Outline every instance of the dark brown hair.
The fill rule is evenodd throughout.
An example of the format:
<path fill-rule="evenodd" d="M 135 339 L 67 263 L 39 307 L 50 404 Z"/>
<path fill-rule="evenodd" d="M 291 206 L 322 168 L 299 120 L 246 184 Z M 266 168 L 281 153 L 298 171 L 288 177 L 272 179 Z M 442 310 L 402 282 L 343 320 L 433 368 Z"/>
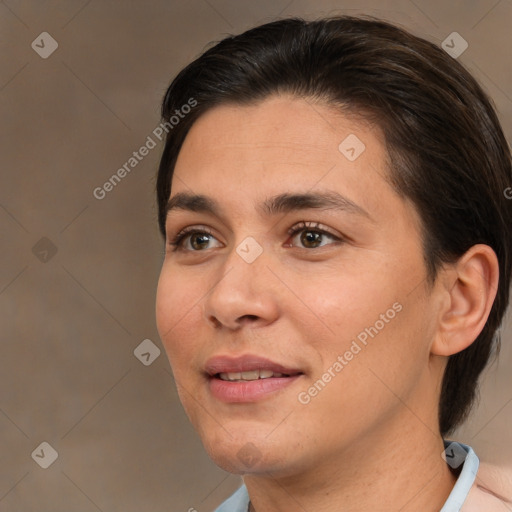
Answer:
<path fill-rule="evenodd" d="M 360 115 L 377 123 L 383 131 L 389 156 L 390 181 L 401 197 L 411 199 L 422 219 L 424 256 L 430 285 L 433 281 L 442 262 L 454 262 L 472 246 L 480 243 L 489 245 L 498 255 L 500 278 L 496 298 L 486 324 L 476 341 L 463 351 L 450 357 L 443 379 L 439 409 L 439 426 L 443 437 L 465 420 L 475 399 L 479 376 L 500 343 L 498 329 L 508 303 L 511 272 L 512 200 L 507 200 L 503 191 L 512 185 L 511 154 L 491 100 L 467 70 L 438 46 L 384 21 L 368 16 L 339 16 L 311 21 L 298 18 L 282 19 L 253 28 L 240 35 L 226 37 L 185 67 L 171 83 L 162 102 L 162 119 L 167 121 L 193 98 L 195 106 L 175 124 L 169 126 L 157 178 L 158 218 L 161 233 L 165 237 L 166 205 L 170 195 L 174 165 L 187 132 L 201 114 L 216 105 L 229 103 L 249 105 L 277 93 L 290 93 L 298 97 L 314 99 L 336 107 L 342 112 Z"/>

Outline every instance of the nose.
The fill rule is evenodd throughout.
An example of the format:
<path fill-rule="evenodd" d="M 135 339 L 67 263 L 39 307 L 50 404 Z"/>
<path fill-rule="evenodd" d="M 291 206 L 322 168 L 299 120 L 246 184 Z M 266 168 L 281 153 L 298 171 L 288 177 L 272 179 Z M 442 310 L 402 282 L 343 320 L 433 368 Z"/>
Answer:
<path fill-rule="evenodd" d="M 204 314 L 206 321 L 216 328 L 223 328 L 236 331 L 245 325 L 263 326 L 272 323 L 279 315 L 279 300 L 277 287 L 278 281 L 266 265 L 270 262 L 263 251 L 253 262 L 246 261 L 234 248 L 224 262 L 215 270 L 217 274 L 213 280 L 214 284 L 206 296 L 204 302 Z"/>

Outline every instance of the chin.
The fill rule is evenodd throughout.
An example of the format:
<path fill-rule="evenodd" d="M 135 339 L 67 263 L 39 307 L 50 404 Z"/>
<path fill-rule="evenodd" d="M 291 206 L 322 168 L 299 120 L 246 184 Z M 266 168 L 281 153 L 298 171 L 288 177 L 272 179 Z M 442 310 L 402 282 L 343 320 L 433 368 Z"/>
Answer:
<path fill-rule="evenodd" d="M 210 457 L 215 464 L 223 470 L 232 474 L 241 475 L 248 475 L 267 474 L 279 475 L 287 473 L 287 468 L 283 466 L 282 462 L 275 461 L 274 454 L 269 455 L 260 451 L 248 442 L 237 451 L 226 453 L 221 453 L 217 451 L 213 453 L 208 452 Z"/>
<path fill-rule="evenodd" d="M 268 471 L 268 465 L 265 454 L 252 441 L 236 441 L 226 438 L 226 442 L 222 445 L 215 443 L 210 444 L 204 443 L 204 446 L 209 456 L 216 465 L 227 472 L 240 475 L 253 472 Z"/>
<path fill-rule="evenodd" d="M 221 440 L 216 438 L 203 439 L 203 444 L 209 456 L 216 465 L 227 472 L 238 475 L 253 474 L 287 474 L 291 469 L 292 455 L 293 451 L 287 450 L 282 440 L 274 439 L 272 443 L 264 434 L 260 433 L 261 438 L 246 431 L 238 436 L 230 437 L 225 431 Z"/>

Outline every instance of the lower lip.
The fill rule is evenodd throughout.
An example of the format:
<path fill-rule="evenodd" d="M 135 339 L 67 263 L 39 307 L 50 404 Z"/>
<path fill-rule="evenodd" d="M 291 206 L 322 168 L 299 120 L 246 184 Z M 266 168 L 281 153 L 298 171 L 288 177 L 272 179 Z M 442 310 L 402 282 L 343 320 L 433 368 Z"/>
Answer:
<path fill-rule="evenodd" d="M 225 381 L 215 377 L 209 378 L 209 388 L 212 394 L 218 399 L 225 402 L 254 402 L 265 398 L 278 391 L 282 390 L 290 385 L 298 379 L 301 375 L 297 375 L 289 377 L 283 377 L 259 379 L 252 381 Z"/>

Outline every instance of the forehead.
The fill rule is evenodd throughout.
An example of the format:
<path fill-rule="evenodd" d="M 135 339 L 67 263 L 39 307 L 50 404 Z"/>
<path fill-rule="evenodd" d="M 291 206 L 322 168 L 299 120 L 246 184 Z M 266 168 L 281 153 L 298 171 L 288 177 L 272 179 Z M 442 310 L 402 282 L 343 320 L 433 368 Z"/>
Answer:
<path fill-rule="evenodd" d="M 171 195 L 183 191 L 213 195 L 222 200 L 230 200 L 226 195 L 238 194 L 247 200 L 261 196 L 286 192 L 303 192 L 318 189 L 335 191 L 359 204 L 365 209 L 379 215 L 383 207 L 383 198 L 401 201 L 387 181 L 388 169 L 388 157 L 381 128 L 353 116 L 348 117 L 333 107 L 290 96 L 273 96 L 251 106 L 226 104 L 209 109 L 194 123 L 186 137 L 175 165 Z"/>
<path fill-rule="evenodd" d="M 181 152 L 186 152 L 192 146 L 196 149 L 202 148 L 201 154 L 194 155 L 197 160 L 202 156 L 204 161 L 211 155 L 226 157 L 232 154 L 234 159 L 249 153 L 257 153 L 263 157 L 282 157 L 287 162 L 295 155 L 294 163 L 323 160 L 330 161 L 341 156 L 352 157 L 350 153 L 343 153 L 338 145 L 351 135 L 346 148 L 357 141 L 355 136 L 365 144 L 367 150 L 371 153 L 379 152 L 383 160 L 387 157 L 383 135 L 379 127 L 364 120 L 362 116 L 348 115 L 333 106 L 287 95 L 279 96 L 275 95 L 251 105 L 227 104 L 220 105 L 210 109 L 196 120 L 184 142 Z M 229 154 L 224 154 L 223 148 L 230 148 Z M 283 154 L 282 149 L 289 150 Z"/>

